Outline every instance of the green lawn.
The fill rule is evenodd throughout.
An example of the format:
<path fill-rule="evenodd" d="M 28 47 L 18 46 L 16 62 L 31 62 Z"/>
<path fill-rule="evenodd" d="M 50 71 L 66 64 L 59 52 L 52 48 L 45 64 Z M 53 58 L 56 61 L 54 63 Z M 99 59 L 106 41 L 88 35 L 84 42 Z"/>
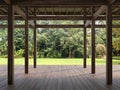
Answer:
<path fill-rule="evenodd" d="M 51 58 L 38 58 L 37 60 L 37 64 L 40 65 L 82 65 L 83 63 L 83 59 L 82 58 L 76 59 L 57 59 L 53 58 L 55 59 Z M 15 65 L 24 65 L 24 58 L 15 58 Z M 96 64 L 99 65 L 105 65 L 105 59 L 96 59 Z M 0 65 L 6 65 L 7 63 L 7 58 L 0 58 Z M 120 64 L 120 60 L 114 59 L 113 60 L 113 64 L 117 65 Z M 29 64 L 32 65 L 33 65 L 33 59 L 29 59 Z M 87 64 L 90 65 L 91 63 L 91 59 L 87 59 Z"/>

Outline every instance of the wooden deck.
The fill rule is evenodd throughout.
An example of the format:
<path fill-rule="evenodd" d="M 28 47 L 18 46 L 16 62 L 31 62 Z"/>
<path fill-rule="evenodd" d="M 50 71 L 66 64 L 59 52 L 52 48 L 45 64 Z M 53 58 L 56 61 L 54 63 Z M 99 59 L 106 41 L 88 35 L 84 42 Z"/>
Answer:
<path fill-rule="evenodd" d="M 90 71 L 91 69 L 89 65 L 87 69 L 83 69 L 82 66 L 64 66 L 60 65 L 58 66 L 38 66 L 35 70 L 31 65 L 30 67 L 29 74 L 27 75 L 24 74 L 24 66 L 15 66 L 15 81 L 14 85 L 10 86 L 7 85 L 7 74 L 6 76 L 7 70 L 7 66 L 0 66 L 0 90 L 120 90 L 120 66 L 117 65 L 113 66 L 113 85 L 111 86 L 107 86 L 106 84 L 106 80 L 105 76 L 106 76 L 105 70 L 105 66 L 97 66 L 96 74 L 94 75 L 90 73 L 92 71 Z"/>

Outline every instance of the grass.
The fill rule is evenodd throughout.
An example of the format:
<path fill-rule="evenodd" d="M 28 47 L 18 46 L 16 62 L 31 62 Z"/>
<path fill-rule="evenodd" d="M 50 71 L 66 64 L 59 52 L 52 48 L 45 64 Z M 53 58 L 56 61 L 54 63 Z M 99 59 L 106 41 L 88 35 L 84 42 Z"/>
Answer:
<path fill-rule="evenodd" d="M 67 59 L 69 58 L 65 59 L 67 58 L 62 59 L 58 59 L 54 58 L 55 59 L 51 58 L 38 58 L 37 61 L 37 65 L 83 65 L 83 59 L 81 58 L 77 59 L 79 58 L 75 59 L 74 58 L 72 59 Z M 15 65 L 24 65 L 24 58 L 15 58 L 15 62 L 14 60 Z M 105 65 L 106 60 L 104 59 L 96 59 L 96 64 L 99 65 Z M 0 58 L 0 65 L 7 65 L 7 58 Z M 114 65 L 118 65 L 119 64 L 120 66 L 120 60 L 116 59 L 113 59 L 113 63 Z M 33 59 L 29 59 L 29 64 L 32 65 L 33 65 Z M 91 63 L 91 59 L 87 59 L 87 64 L 90 65 Z"/>

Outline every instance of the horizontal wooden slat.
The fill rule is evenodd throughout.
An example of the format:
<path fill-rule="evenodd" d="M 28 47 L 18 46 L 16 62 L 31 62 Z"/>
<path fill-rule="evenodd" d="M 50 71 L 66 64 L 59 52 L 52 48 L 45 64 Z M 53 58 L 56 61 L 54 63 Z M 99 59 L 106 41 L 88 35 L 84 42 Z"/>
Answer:
<path fill-rule="evenodd" d="M 84 28 L 84 25 L 36 25 L 36 28 Z M 95 28 L 106 28 L 106 25 L 95 25 Z M 15 28 L 25 28 L 25 25 L 15 25 Z M 7 25 L 0 25 L 0 28 L 7 28 L 9 26 Z M 120 25 L 114 25 L 111 27 L 116 28 L 120 28 Z M 34 27 L 30 25 L 29 27 L 32 28 Z M 86 27 L 88 28 L 92 27 L 90 26 Z"/>
<path fill-rule="evenodd" d="M 33 16 L 29 16 L 28 19 L 29 20 L 91 20 L 92 16 L 86 16 L 86 18 L 83 16 L 35 16 L 37 17 Z M 97 20 L 106 20 L 106 17 L 104 16 L 100 16 L 95 19 Z M 6 16 L 0 16 L 0 20 L 6 20 L 9 18 Z M 15 16 L 15 20 L 25 20 L 20 16 Z M 112 19 L 115 20 L 120 20 L 120 16 L 113 16 Z"/>
<path fill-rule="evenodd" d="M 7 69 L 6 65 L 0 65 L 0 90 L 119 90 L 120 88 L 120 65 L 114 65 L 113 72 L 113 85 L 109 86 L 106 85 L 105 80 L 106 77 L 105 72 L 105 65 L 98 65 L 96 68 L 96 74 L 94 75 L 90 73 L 90 64 L 85 70 L 82 66 L 82 65 L 54 65 L 54 62 L 53 65 L 38 65 L 36 69 L 34 69 L 32 65 L 28 67 L 30 68 L 30 74 L 28 75 L 24 75 L 23 71 L 24 69 L 23 65 L 15 65 L 15 80 L 14 84 L 16 85 L 12 85 L 10 86 L 6 84 L 7 80 L 6 76 L 7 70 Z M 46 60 L 45 58 L 44 60 Z M 67 63 L 69 64 L 69 62 Z"/>
<path fill-rule="evenodd" d="M 14 25 L 15 28 L 25 28 L 25 25 Z M 9 26 L 7 25 L 0 25 L 0 28 L 7 28 Z M 34 27 L 30 25 L 29 28 L 33 28 Z"/>
<path fill-rule="evenodd" d="M 36 25 L 36 28 L 84 28 L 84 25 Z M 95 25 L 95 28 L 106 28 L 106 25 Z M 114 25 L 113 28 L 120 28 L 120 25 Z M 88 28 L 92 27 L 90 26 L 86 27 Z"/>
<path fill-rule="evenodd" d="M 36 25 L 36 28 L 77 28 L 84 27 L 84 25 Z"/>
<path fill-rule="evenodd" d="M 103 5 L 92 15 L 94 16 L 90 19 L 92 20 L 94 18 L 95 20 L 101 13 L 105 12 L 107 7 L 105 6 L 107 5 Z M 87 21 L 85 25 L 86 27 L 90 25 L 91 21 L 89 21 Z M 111 4 L 115 2 L 117 0 L 109 0 L 108 2 L 112 3 Z"/>
<path fill-rule="evenodd" d="M 22 5 L 20 4 L 29 5 L 35 5 L 33 4 L 37 5 L 35 4 L 44 5 L 103 5 L 104 4 L 105 6 L 106 2 L 105 0 L 98 0 L 100 1 L 96 0 L 22 0 L 24 1 L 18 0 L 13 1 L 17 4 Z"/>

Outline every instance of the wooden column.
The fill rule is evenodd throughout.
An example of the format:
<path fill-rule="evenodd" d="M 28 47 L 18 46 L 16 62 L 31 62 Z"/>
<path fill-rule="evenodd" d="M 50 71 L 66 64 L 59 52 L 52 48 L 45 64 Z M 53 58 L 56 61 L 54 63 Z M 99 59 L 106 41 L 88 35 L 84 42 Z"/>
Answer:
<path fill-rule="evenodd" d="M 8 84 L 11 85 L 13 84 L 14 80 L 14 46 L 13 43 L 14 45 L 13 40 L 14 24 L 14 13 L 13 2 L 14 1 L 10 0 L 10 4 L 8 6 Z"/>
<path fill-rule="evenodd" d="M 91 50 L 92 48 L 91 53 L 92 53 L 91 58 L 91 73 L 94 74 L 95 74 L 95 20 L 93 16 L 92 20 L 91 33 Z M 92 10 L 92 17 L 94 12 L 94 7 Z"/>
<path fill-rule="evenodd" d="M 28 74 L 29 62 L 29 57 L 28 59 L 29 54 L 28 49 L 28 27 L 29 29 L 28 23 L 28 19 L 26 19 L 25 22 L 25 74 Z M 28 7 L 26 7 L 26 15 L 28 18 Z"/>
<path fill-rule="evenodd" d="M 112 18 L 112 13 L 111 4 L 108 4 L 106 10 L 106 23 L 107 37 L 107 50 L 106 63 L 106 76 L 107 84 L 110 85 L 112 84 L 112 20 L 111 16 Z"/>
<path fill-rule="evenodd" d="M 86 64 L 87 63 L 86 60 L 86 30 L 85 23 L 86 25 L 86 20 L 84 20 L 84 56 L 83 67 L 86 68 L 87 67 Z M 86 7 L 84 10 L 84 17 L 86 17 Z"/>
<path fill-rule="evenodd" d="M 36 68 L 36 48 L 37 50 L 36 45 L 37 47 L 36 40 L 36 20 L 34 20 L 34 68 Z M 35 12 L 34 11 L 35 15 L 33 16 L 36 16 L 36 10 L 34 10 Z"/>

